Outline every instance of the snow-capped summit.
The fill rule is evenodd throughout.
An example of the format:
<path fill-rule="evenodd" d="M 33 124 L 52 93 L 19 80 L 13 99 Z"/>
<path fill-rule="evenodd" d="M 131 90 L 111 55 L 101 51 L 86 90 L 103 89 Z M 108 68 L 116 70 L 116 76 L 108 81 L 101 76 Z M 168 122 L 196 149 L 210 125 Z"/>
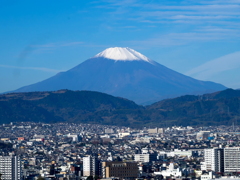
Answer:
<path fill-rule="evenodd" d="M 226 89 L 223 85 L 211 82 L 200 81 L 179 73 L 164 66 L 148 58 L 140 53 L 129 48 L 113 47 L 115 48 L 109 48 L 101 52 L 95 56 L 68 70 L 68 71 L 59 73 L 43 81 L 17 89 L 15 92 L 47 91 L 54 91 L 62 89 L 77 90 L 86 90 L 102 92 L 112 95 L 129 99 L 134 101 L 139 104 L 149 104 L 163 99 L 175 97 L 188 94 L 198 94 L 198 95 Z"/>
<path fill-rule="evenodd" d="M 143 60 L 149 62 L 151 62 L 149 58 L 148 58 L 142 54 L 130 48 L 126 47 L 127 48 L 117 47 L 110 47 L 112 48 L 108 48 L 94 56 L 94 58 L 101 57 L 114 60 L 128 61 L 139 60 Z"/>

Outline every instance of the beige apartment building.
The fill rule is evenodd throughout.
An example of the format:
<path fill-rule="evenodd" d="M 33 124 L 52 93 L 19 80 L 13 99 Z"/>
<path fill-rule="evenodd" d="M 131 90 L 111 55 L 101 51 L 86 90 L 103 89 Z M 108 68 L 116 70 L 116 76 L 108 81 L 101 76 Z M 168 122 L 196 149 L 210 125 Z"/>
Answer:
<path fill-rule="evenodd" d="M 138 167 L 136 162 L 102 162 L 102 174 L 103 178 L 117 177 L 121 179 L 133 179 L 138 177 Z"/>

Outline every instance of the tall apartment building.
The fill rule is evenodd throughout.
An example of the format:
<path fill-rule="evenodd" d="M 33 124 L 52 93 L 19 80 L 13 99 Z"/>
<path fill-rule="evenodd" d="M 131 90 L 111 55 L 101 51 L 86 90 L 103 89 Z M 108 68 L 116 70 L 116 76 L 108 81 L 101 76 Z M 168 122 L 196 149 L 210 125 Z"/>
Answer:
<path fill-rule="evenodd" d="M 0 172 L 2 175 L 2 180 L 22 180 L 23 178 L 22 165 L 20 160 L 19 157 L 15 156 L 0 156 Z"/>
<path fill-rule="evenodd" d="M 136 179 L 138 176 L 138 168 L 137 163 L 133 162 L 102 162 L 102 174 L 103 178 L 117 177 L 121 179 Z"/>
<path fill-rule="evenodd" d="M 224 156 L 223 149 L 219 148 L 215 148 L 211 149 L 204 149 L 204 159 L 206 167 L 206 170 L 211 170 L 217 172 L 223 172 L 224 170 Z"/>
<path fill-rule="evenodd" d="M 240 172 L 240 147 L 230 147 L 228 148 L 224 148 L 224 172 Z"/>
<path fill-rule="evenodd" d="M 206 170 L 209 170 L 217 172 L 223 172 L 227 173 L 236 172 L 240 172 L 240 147 L 230 147 L 226 148 L 221 148 L 205 149 L 204 152 L 204 158 L 205 162 Z"/>
<path fill-rule="evenodd" d="M 88 157 L 84 157 L 83 160 L 83 176 L 98 176 L 100 172 L 99 173 L 100 168 L 99 164 L 100 164 L 98 160 L 97 156 L 86 156 Z"/>

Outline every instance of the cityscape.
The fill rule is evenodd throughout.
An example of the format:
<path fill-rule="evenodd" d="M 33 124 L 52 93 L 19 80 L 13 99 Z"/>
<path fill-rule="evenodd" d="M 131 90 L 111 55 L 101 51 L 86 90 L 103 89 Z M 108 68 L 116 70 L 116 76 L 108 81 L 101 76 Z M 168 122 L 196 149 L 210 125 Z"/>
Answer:
<path fill-rule="evenodd" d="M 9 124 L 4 124 L 0 126 L 1 147 L 0 152 L 0 170 L 2 179 L 69 179 L 73 180 L 80 179 L 165 179 L 198 179 L 202 180 L 211 179 L 218 179 L 239 178 L 240 166 L 240 139 L 239 127 L 234 125 L 230 126 L 190 127 L 173 126 L 166 128 L 151 128 L 145 127 L 141 129 L 105 125 L 87 124 L 61 123 L 48 124 L 44 123 L 23 122 L 15 123 L 13 122 Z"/>

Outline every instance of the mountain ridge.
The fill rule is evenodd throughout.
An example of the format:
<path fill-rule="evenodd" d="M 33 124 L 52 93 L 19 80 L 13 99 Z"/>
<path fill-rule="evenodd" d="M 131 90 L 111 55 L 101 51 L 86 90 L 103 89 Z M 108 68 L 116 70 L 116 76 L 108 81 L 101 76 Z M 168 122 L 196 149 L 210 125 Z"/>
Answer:
<path fill-rule="evenodd" d="M 88 91 L 79 91 L 61 90 L 53 92 L 41 92 L 19 93 L 13 93 L 0 95 L 0 123 L 8 123 L 18 121 L 24 121 L 47 122 L 49 123 L 60 122 L 90 123 L 99 124 L 138 127 L 150 126 L 151 127 L 165 127 L 175 125 L 190 126 L 231 125 L 234 121 L 235 125 L 240 117 L 240 90 L 227 89 L 226 90 L 200 96 L 188 95 L 170 99 L 163 100 L 148 106 L 141 106 L 136 104 L 132 101 L 122 98 L 116 97 L 103 93 Z"/>

